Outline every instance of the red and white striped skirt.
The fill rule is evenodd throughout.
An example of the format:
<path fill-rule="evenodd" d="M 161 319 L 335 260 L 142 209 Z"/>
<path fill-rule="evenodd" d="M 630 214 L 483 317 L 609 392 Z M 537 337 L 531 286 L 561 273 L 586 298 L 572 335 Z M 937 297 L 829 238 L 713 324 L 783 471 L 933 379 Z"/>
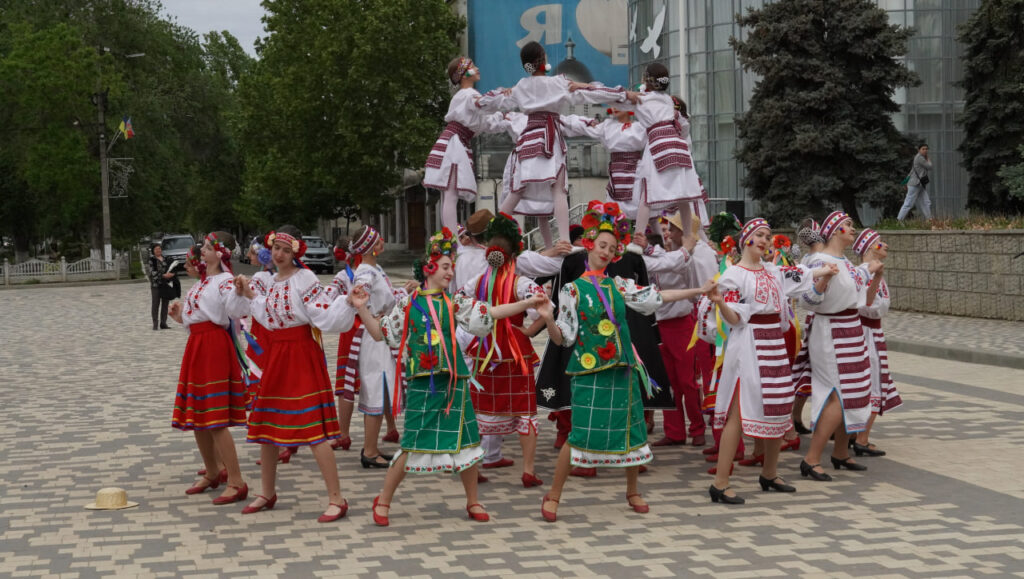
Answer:
<path fill-rule="evenodd" d="M 861 316 L 861 320 L 865 331 L 871 368 L 871 376 L 872 384 L 870 401 L 872 413 L 883 414 L 902 405 L 902 400 L 889 373 L 886 341 L 881 325 L 881 320 Z"/>

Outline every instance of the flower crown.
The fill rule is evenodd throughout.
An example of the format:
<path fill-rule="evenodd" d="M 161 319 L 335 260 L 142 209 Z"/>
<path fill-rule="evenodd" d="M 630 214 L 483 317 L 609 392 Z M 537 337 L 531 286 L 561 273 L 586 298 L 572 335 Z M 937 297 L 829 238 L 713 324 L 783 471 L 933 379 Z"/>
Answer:
<path fill-rule="evenodd" d="M 272 248 L 274 241 L 281 241 L 289 244 L 294 254 L 295 259 L 300 259 L 305 253 L 307 249 L 306 243 L 302 239 L 296 238 L 288 233 L 271 231 L 266 235 L 264 244 L 268 249 Z"/>
<path fill-rule="evenodd" d="M 438 268 L 437 262 L 443 256 L 449 256 L 454 263 L 456 256 L 456 241 L 452 233 L 448 228 L 444 227 L 428 239 L 427 246 L 428 250 L 427 255 L 414 261 L 413 266 L 413 272 L 415 279 L 421 283 L 425 282 L 427 277 L 437 272 Z"/>
<path fill-rule="evenodd" d="M 625 250 L 625 246 L 631 242 L 631 225 L 629 220 L 621 210 L 617 203 L 611 202 L 606 203 L 595 200 L 590 202 L 581 222 L 584 231 L 581 243 L 587 251 L 594 249 L 594 242 L 601 232 L 608 232 L 613 234 L 618 241 L 615 260 L 619 259 Z"/>

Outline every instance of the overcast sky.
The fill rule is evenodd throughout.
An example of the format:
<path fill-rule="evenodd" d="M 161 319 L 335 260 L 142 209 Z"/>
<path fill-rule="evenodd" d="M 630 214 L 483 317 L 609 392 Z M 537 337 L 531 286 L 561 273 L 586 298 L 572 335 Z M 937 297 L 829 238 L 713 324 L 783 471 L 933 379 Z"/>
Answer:
<path fill-rule="evenodd" d="M 243 48 L 251 55 L 255 55 L 254 44 L 257 37 L 264 35 L 261 17 L 265 14 L 259 0 L 161 0 L 165 13 L 175 18 L 178 23 L 194 30 L 201 35 L 213 30 L 220 31 L 227 30 L 238 39 Z"/>

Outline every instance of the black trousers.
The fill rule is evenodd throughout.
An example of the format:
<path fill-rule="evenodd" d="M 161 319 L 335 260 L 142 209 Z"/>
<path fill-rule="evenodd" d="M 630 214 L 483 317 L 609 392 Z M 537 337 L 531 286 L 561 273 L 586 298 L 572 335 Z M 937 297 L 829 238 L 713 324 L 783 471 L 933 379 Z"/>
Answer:
<path fill-rule="evenodd" d="M 152 302 L 151 311 L 154 329 L 160 326 L 166 326 L 167 322 L 169 302 L 169 298 L 161 297 L 161 293 L 160 288 L 151 288 Z"/>

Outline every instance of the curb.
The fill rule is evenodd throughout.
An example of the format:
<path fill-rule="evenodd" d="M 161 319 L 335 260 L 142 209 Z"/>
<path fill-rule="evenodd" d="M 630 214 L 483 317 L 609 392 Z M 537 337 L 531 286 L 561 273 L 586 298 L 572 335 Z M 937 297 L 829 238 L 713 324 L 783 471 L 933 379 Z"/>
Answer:
<path fill-rule="evenodd" d="M 904 340 L 887 337 L 886 342 L 888 350 L 898 352 L 969 363 L 1005 367 L 1024 370 L 1024 356 L 986 352 L 955 347 Z"/>

